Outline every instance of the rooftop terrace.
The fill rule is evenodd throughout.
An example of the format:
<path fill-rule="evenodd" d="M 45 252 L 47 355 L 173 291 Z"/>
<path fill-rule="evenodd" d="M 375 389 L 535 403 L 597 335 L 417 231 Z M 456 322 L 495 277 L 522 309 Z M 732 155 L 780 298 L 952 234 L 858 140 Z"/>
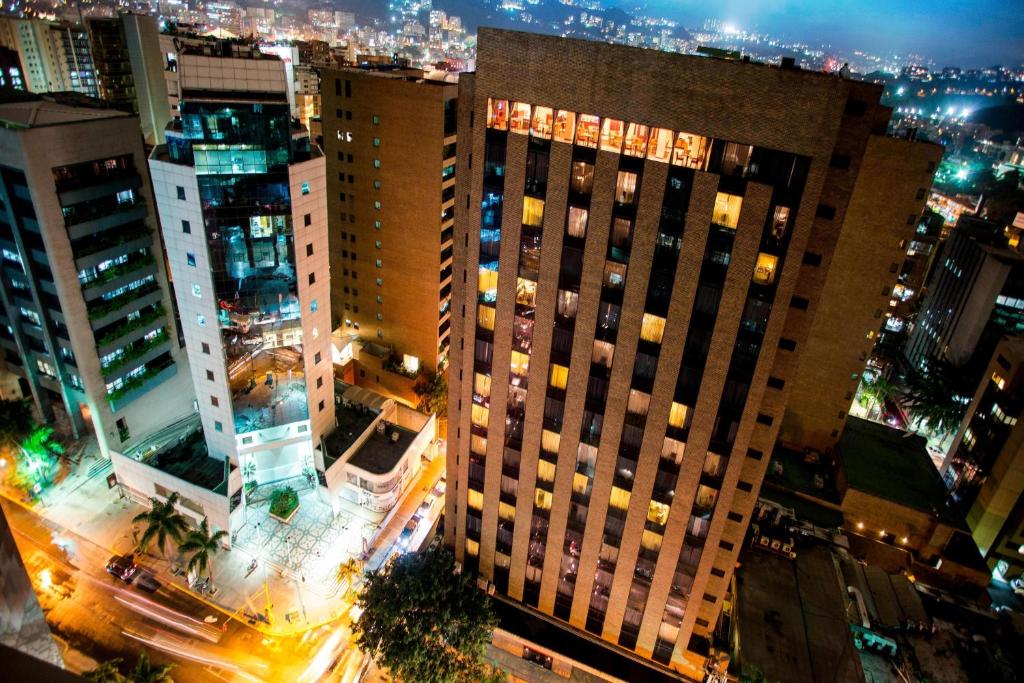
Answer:
<path fill-rule="evenodd" d="M 386 431 L 382 434 L 375 431 L 359 448 L 349 460 L 349 464 L 372 474 L 382 475 L 392 471 L 416 437 L 416 432 L 388 422 Z"/>
<path fill-rule="evenodd" d="M 155 451 L 145 455 L 140 459 L 145 463 L 192 484 L 222 495 L 227 495 L 227 474 L 225 461 L 210 457 L 202 429 L 198 428 L 181 436 L 177 439 L 169 441 Z"/>
<path fill-rule="evenodd" d="M 358 439 L 372 423 L 377 416 L 379 412 L 358 404 L 350 406 L 338 404 L 335 411 L 337 427 L 324 438 L 325 451 L 324 455 L 325 467 L 330 468 Z"/>

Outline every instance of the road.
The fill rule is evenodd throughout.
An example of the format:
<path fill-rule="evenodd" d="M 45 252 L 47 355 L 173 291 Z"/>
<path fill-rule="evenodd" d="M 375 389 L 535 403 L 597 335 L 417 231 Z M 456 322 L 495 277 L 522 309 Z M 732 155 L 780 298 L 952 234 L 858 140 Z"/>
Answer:
<path fill-rule="evenodd" d="M 173 587 L 162 586 L 154 593 L 147 593 L 107 574 L 105 568 L 110 552 L 5 499 L 0 501 L 53 632 L 70 647 L 97 660 L 121 657 L 129 665 L 144 648 L 154 662 L 174 664 L 172 675 L 178 683 L 232 681 L 314 681 L 326 676 L 339 681 L 345 672 L 359 666 L 362 657 L 350 655 L 348 623 L 340 623 L 305 633 L 302 638 L 271 640 L 241 621 L 227 619 L 188 593 Z M 145 566 L 145 558 L 139 558 L 139 564 Z"/>

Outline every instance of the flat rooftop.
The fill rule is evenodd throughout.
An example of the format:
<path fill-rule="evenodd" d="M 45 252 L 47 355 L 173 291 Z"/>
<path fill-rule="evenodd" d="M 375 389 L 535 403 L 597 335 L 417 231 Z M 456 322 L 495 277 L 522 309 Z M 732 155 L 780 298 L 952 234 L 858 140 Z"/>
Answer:
<path fill-rule="evenodd" d="M 928 455 L 925 438 L 859 418 L 849 417 L 837 447 L 840 452 L 849 487 L 870 495 L 925 512 L 936 514 L 943 523 L 960 528 L 964 526 L 962 517 L 947 504 L 946 489 L 937 470 Z"/>
<path fill-rule="evenodd" d="M 392 471 L 416 437 L 416 432 L 388 422 L 384 435 L 374 431 L 352 456 L 348 463 L 355 467 L 376 475 L 382 475 Z M 391 434 L 398 434 L 397 439 L 393 440 Z"/>
<path fill-rule="evenodd" d="M 35 128 L 130 116 L 129 114 L 110 108 L 99 100 L 75 94 L 65 96 L 61 93 L 43 96 L 17 92 L 0 98 L 0 125 L 11 128 Z"/>
<path fill-rule="evenodd" d="M 338 404 L 335 411 L 337 426 L 324 438 L 325 454 L 324 452 L 325 467 L 329 468 L 344 454 L 369 427 L 380 412 L 358 404 L 350 406 Z"/>
<path fill-rule="evenodd" d="M 224 461 L 210 457 L 203 432 L 201 428 L 180 437 L 175 441 L 170 442 L 152 454 L 143 457 L 142 461 L 147 464 L 192 484 L 222 495 L 227 495 L 227 480 Z"/>
<path fill-rule="evenodd" d="M 845 599 L 840 589 L 830 551 L 823 546 L 798 549 L 798 559 L 791 560 L 753 549 L 745 549 L 742 555 L 742 566 L 736 574 L 738 585 L 736 625 L 739 630 L 739 662 L 744 674 L 750 674 L 754 666 L 770 681 L 786 681 L 860 683 L 864 680 L 864 673 L 854 645 L 844 610 Z"/>

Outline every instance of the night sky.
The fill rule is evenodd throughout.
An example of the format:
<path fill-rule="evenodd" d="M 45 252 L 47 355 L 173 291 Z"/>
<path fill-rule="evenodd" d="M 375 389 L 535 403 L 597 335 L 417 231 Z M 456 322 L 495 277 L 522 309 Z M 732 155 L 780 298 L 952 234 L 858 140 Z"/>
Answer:
<path fill-rule="evenodd" d="M 685 0 L 646 0 L 649 13 L 678 19 L 688 26 L 699 28 L 707 17 L 717 18 L 740 27 L 810 44 L 827 43 L 844 50 L 858 48 L 880 55 L 894 51 L 904 54 L 913 52 L 934 60 L 939 66 L 950 65 L 977 67 L 996 64 L 1013 65 L 1024 63 L 1024 0 L 717 0 L 713 3 Z"/>

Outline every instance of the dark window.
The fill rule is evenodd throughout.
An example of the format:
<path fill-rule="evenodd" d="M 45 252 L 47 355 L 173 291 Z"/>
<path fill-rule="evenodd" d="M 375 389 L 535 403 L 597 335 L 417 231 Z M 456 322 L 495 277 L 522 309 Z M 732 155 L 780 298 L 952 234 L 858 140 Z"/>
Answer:
<path fill-rule="evenodd" d="M 180 200 L 185 200 L 186 198 L 185 192 L 185 188 L 181 186 L 176 186 L 177 198 Z"/>
<path fill-rule="evenodd" d="M 755 460 L 761 460 L 763 457 L 763 452 L 753 448 L 749 448 L 747 452 L 747 457 L 751 458 Z"/>
<path fill-rule="evenodd" d="M 823 219 L 830 220 L 834 219 L 836 212 L 836 208 L 828 205 L 818 204 L 816 212 L 816 216 Z"/>
<path fill-rule="evenodd" d="M 313 247 L 312 243 L 308 243 L 306 246 L 306 255 L 308 256 L 312 256 L 313 254 Z"/>
<path fill-rule="evenodd" d="M 346 98 L 350 98 L 352 96 L 351 92 L 351 81 L 349 80 L 345 80 L 345 96 Z"/>
<path fill-rule="evenodd" d="M 730 552 L 734 547 L 733 543 L 723 540 L 719 542 L 719 547 Z"/>
<path fill-rule="evenodd" d="M 926 194 L 926 189 L 924 188 L 919 188 L 917 191 L 916 195 L 916 199 L 919 200 L 925 199 L 924 198 Z"/>
<path fill-rule="evenodd" d="M 743 521 L 743 516 L 738 513 L 730 511 L 727 515 L 727 518 L 731 521 L 739 523 Z"/>
<path fill-rule="evenodd" d="M 713 603 L 717 600 L 716 596 L 705 593 L 705 594 L 702 595 L 702 599 L 707 602 L 712 603 Z"/>
<path fill-rule="evenodd" d="M 306 213 L 303 218 L 304 222 L 304 226 L 310 226 L 312 221 L 311 220 L 311 214 Z"/>
<path fill-rule="evenodd" d="M 186 257 L 187 265 L 191 267 L 196 267 L 196 259 L 194 254 L 186 252 Z"/>
<path fill-rule="evenodd" d="M 894 274 L 898 272 L 899 268 L 899 264 L 893 262 L 890 266 L 889 272 Z"/>
<path fill-rule="evenodd" d="M 996 358 L 997 363 L 1006 371 L 1010 371 L 1012 366 L 1000 353 Z"/>
<path fill-rule="evenodd" d="M 753 486 L 751 483 L 743 481 L 737 481 L 737 489 L 744 492 L 748 492 L 752 491 Z"/>
<path fill-rule="evenodd" d="M 936 166 L 935 162 L 931 161 L 929 161 L 927 165 L 926 172 L 930 174 L 934 172 L 936 170 Z"/>
<path fill-rule="evenodd" d="M 770 426 L 773 424 L 773 417 L 762 413 L 758 413 L 756 420 L 758 423 Z"/>
<path fill-rule="evenodd" d="M 309 285 L 313 285 L 316 281 L 315 277 L 315 273 L 310 272 L 308 277 L 308 281 Z"/>
<path fill-rule="evenodd" d="M 794 351 L 796 347 L 796 342 L 792 340 L 785 338 L 780 338 L 778 344 L 778 348 L 787 351 Z"/>
<path fill-rule="evenodd" d="M 209 343 L 203 342 L 202 341 L 201 346 L 202 353 L 206 354 L 210 354 L 211 352 Z"/>
<path fill-rule="evenodd" d="M 219 401 L 217 397 L 215 396 L 211 396 L 210 399 L 211 405 L 216 407 L 219 406 Z"/>
<path fill-rule="evenodd" d="M 215 421 L 215 431 L 219 432 L 223 432 L 223 424 L 219 421 Z"/>
<path fill-rule="evenodd" d="M 213 381 L 214 379 L 214 375 L 213 371 L 209 370 L 206 370 L 206 376 L 209 381 Z"/>
<path fill-rule="evenodd" d="M 809 303 L 808 299 L 802 297 L 796 296 L 791 297 L 790 307 L 802 310 L 807 310 Z"/>
<path fill-rule="evenodd" d="M 696 620 L 696 624 L 701 627 L 706 628 L 709 626 L 709 622 L 706 620 L 701 618 L 697 618 Z"/>
<path fill-rule="evenodd" d="M 314 360 L 316 364 L 320 363 L 322 359 L 322 354 L 319 352 L 317 352 L 314 357 Z"/>
<path fill-rule="evenodd" d="M 725 576 L 725 571 L 714 567 L 710 571 L 711 575 L 716 577 L 721 578 Z M 730 513 L 730 515 L 732 514 L 734 513 Z"/>
<path fill-rule="evenodd" d="M 769 377 L 767 381 L 767 385 L 771 388 L 779 390 L 783 389 L 785 383 L 783 379 L 775 377 Z"/>
<path fill-rule="evenodd" d="M 811 252 L 805 252 L 803 258 L 803 263 L 807 265 L 816 267 L 821 265 L 822 260 L 822 256 L 819 254 Z"/>
<path fill-rule="evenodd" d="M 317 388 L 322 388 L 323 384 L 323 377 L 318 377 L 317 380 L 316 384 Z"/>
<path fill-rule="evenodd" d="M 831 155 L 830 164 L 831 167 L 841 169 L 848 169 L 851 160 L 849 155 L 835 153 Z"/>
<path fill-rule="evenodd" d="M 851 99 L 847 101 L 845 109 L 845 114 L 851 116 L 864 116 L 867 110 L 867 102 L 860 100 Z"/>
<path fill-rule="evenodd" d="M 325 409 L 325 401 L 321 400 L 318 405 L 318 411 L 321 412 Z"/>
<path fill-rule="evenodd" d="M 339 79 L 335 79 L 335 95 L 340 97 L 341 93 L 341 80 Z"/>
<path fill-rule="evenodd" d="M 186 234 L 191 234 L 191 229 L 190 222 L 186 220 L 182 220 L 181 223 L 182 228 L 182 232 Z"/>

